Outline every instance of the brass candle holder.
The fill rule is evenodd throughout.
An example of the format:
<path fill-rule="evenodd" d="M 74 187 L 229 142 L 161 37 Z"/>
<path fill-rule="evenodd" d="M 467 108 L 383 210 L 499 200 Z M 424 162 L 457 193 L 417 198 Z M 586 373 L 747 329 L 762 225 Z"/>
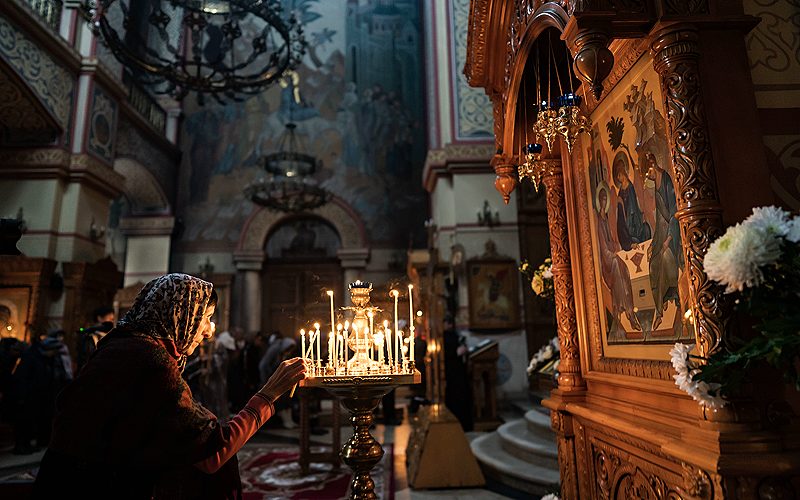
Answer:
<path fill-rule="evenodd" d="M 370 356 L 370 350 L 377 344 L 373 335 L 364 331 L 373 314 L 381 310 L 370 305 L 371 283 L 355 282 L 349 286 L 353 306 L 341 309 L 353 311 L 354 330 L 363 332 L 358 336 L 348 337 L 345 345 L 355 353 L 337 369 L 337 364 L 315 368 L 299 385 L 303 387 L 323 388 L 336 397 L 349 412 L 354 431 L 353 435 L 343 446 L 340 453 L 341 459 L 353 472 L 350 487 L 350 499 L 364 500 L 377 499 L 370 472 L 385 454 L 382 445 L 371 434 L 369 429 L 373 422 L 373 413 L 383 396 L 399 386 L 421 383 L 421 375 L 412 360 L 401 356 L 392 363 L 377 361 Z"/>

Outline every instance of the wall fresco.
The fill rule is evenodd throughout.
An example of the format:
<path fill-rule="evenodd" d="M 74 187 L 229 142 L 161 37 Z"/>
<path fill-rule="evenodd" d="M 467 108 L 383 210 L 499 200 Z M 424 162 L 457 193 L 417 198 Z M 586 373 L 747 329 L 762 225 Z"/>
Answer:
<path fill-rule="evenodd" d="M 323 161 L 323 167 L 316 177 L 321 184 L 352 206 L 366 225 L 372 244 L 406 246 L 412 233 L 419 245 L 424 241 L 423 224 L 427 211 L 427 200 L 421 185 L 421 172 L 426 148 L 425 141 L 421 23 L 419 4 L 416 0 L 374 1 L 310 0 L 293 2 L 295 10 L 300 13 L 309 45 L 307 56 L 299 68 L 262 93 L 240 102 L 199 106 L 191 96 L 184 103 L 186 115 L 181 145 L 184 152 L 179 204 L 184 248 L 200 248 L 205 244 L 235 246 L 244 222 L 256 207 L 242 196 L 243 187 L 260 174 L 259 157 L 275 150 L 287 120 L 297 124 L 297 134 L 305 148 Z"/>

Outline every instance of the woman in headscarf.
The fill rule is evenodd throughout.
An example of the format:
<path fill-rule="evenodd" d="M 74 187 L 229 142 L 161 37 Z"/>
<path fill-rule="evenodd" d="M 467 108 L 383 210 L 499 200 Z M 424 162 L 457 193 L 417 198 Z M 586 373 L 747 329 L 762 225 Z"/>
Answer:
<path fill-rule="evenodd" d="M 78 498 L 155 499 L 230 499 L 242 498 L 236 453 L 274 412 L 274 401 L 305 376 L 305 366 L 300 358 L 285 361 L 239 413 L 229 421 L 223 422 L 195 401 L 181 375 L 186 359 L 203 340 L 213 336 L 211 321 L 218 299 L 211 283 L 184 274 L 169 274 L 149 282 L 138 295 L 132 307 L 114 330 L 104 337 L 80 374 L 59 396 L 51 444 L 43 459 L 34 488 L 34 498 L 54 498 L 73 495 Z"/>

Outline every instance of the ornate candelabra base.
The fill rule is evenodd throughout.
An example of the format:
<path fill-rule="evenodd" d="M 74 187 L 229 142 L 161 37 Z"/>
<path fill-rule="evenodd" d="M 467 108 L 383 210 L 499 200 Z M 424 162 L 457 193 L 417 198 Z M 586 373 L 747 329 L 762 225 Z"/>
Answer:
<path fill-rule="evenodd" d="M 340 400 L 341 404 L 349 410 L 354 431 L 353 436 L 343 445 L 340 455 L 344 463 L 352 470 L 353 474 L 350 485 L 350 500 L 368 500 L 377 499 L 374 489 L 374 484 L 370 472 L 385 454 L 382 445 L 370 434 L 369 429 L 373 422 L 373 411 L 380 402 L 382 397 L 397 387 L 403 385 L 420 383 L 421 375 L 416 369 L 413 373 L 400 375 L 316 377 L 303 380 L 300 385 L 304 387 L 322 387 Z"/>

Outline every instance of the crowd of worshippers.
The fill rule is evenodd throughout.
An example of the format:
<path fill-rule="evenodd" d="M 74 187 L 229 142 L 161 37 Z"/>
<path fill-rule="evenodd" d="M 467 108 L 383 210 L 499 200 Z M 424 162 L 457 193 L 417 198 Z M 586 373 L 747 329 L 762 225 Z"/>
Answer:
<path fill-rule="evenodd" d="M 74 345 L 67 345 L 64 330 L 58 329 L 32 337 L 31 344 L 12 337 L 0 337 L 0 420 L 11 425 L 14 431 L 14 446 L 12 453 L 20 455 L 30 454 L 46 448 L 49 442 L 56 408 L 56 397 L 74 378 L 94 352 L 100 339 L 113 329 L 116 317 L 112 307 L 100 307 L 93 312 L 91 324 L 76 332 Z M 202 344 L 188 360 L 183 376 L 190 387 L 195 399 L 218 416 L 229 417 L 244 406 L 253 393 L 262 387 L 283 361 L 297 355 L 298 347 L 293 339 L 284 337 L 277 331 L 266 337 L 258 331 L 246 337 L 241 328 L 235 327 L 216 335 Z M 278 420 L 271 424 L 291 428 L 295 427 L 297 409 L 292 407 L 292 401 L 285 398 L 276 403 Z"/>

